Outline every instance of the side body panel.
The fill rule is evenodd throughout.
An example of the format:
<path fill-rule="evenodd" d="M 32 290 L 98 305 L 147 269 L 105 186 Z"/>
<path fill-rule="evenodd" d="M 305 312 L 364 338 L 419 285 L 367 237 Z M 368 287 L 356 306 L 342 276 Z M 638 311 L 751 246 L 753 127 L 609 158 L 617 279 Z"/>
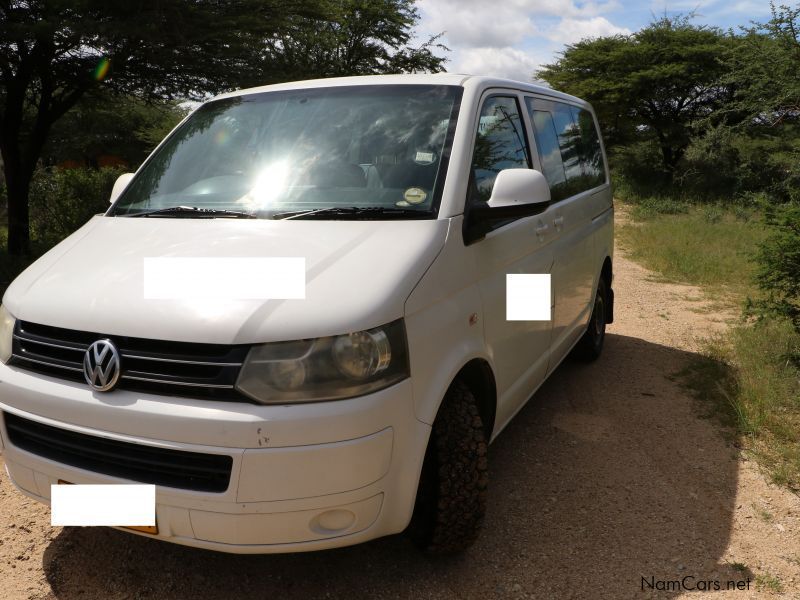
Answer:
<path fill-rule="evenodd" d="M 475 276 L 476 266 L 472 255 L 464 252 L 461 230 L 463 219 L 459 216 L 451 219 L 445 244 L 441 252 L 406 301 L 405 320 L 409 348 L 410 366 L 415 412 L 418 420 L 429 424 L 433 423 L 440 404 L 450 384 L 464 365 L 474 358 L 490 360 L 484 345 L 484 309 Z"/>

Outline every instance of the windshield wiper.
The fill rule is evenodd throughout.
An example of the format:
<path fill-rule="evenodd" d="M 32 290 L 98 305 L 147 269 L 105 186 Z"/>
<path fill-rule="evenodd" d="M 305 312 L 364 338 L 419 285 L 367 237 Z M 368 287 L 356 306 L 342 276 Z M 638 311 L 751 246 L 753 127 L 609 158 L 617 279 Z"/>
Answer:
<path fill-rule="evenodd" d="M 429 210 L 423 210 L 404 208 L 371 206 L 367 207 L 327 207 L 308 210 L 279 212 L 272 215 L 272 219 L 278 219 L 325 218 L 330 216 L 372 219 L 379 220 L 384 217 L 429 218 L 433 213 Z"/>
<path fill-rule="evenodd" d="M 164 217 L 207 218 L 257 218 L 255 214 L 249 212 L 186 206 L 177 206 L 124 215 L 117 215 L 115 216 L 138 217 Z"/>

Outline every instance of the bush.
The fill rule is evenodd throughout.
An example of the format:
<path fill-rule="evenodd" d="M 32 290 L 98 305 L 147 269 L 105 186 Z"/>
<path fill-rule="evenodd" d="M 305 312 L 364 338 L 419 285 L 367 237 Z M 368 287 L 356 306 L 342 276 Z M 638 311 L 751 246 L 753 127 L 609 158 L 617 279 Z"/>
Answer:
<path fill-rule="evenodd" d="M 743 199 L 762 197 L 774 203 L 800 202 L 800 129 L 786 126 L 779 134 L 766 130 L 744 131 L 723 126 L 711 127 L 690 142 L 671 177 L 662 167 L 660 152 L 655 140 L 643 140 L 612 150 L 610 160 L 617 196 L 633 202 L 643 198 L 661 197 L 698 202 L 737 204 Z"/>
<path fill-rule="evenodd" d="M 108 208 L 110 194 L 116 179 L 125 170 L 117 167 L 105 167 L 98 170 L 89 168 L 40 170 L 34 175 L 29 196 L 30 208 L 31 238 L 38 247 L 47 248 L 57 243 L 79 228 L 95 214 L 103 212 Z"/>
<path fill-rule="evenodd" d="M 767 223 L 772 229 L 771 235 L 761 244 L 756 258 L 758 265 L 756 280 L 759 286 L 766 293 L 766 297 L 750 304 L 762 316 L 769 314 L 778 314 L 790 318 L 797 332 L 800 332 L 800 203 L 791 203 L 784 205 L 775 205 L 766 207 L 765 218 Z"/>
<path fill-rule="evenodd" d="M 619 147 L 614 150 L 609 159 L 611 170 L 615 178 L 615 190 L 617 195 L 627 200 L 634 201 L 639 198 L 645 198 L 655 196 L 672 195 L 669 174 L 661 168 L 662 158 L 658 146 L 650 141 L 640 141 L 624 147 Z"/>
<path fill-rule="evenodd" d="M 759 136 L 741 136 L 735 141 L 741 157 L 741 163 L 739 169 L 740 189 L 744 192 L 763 193 L 773 202 L 782 203 L 800 200 L 800 153 L 796 148 L 800 140 L 800 136 L 788 128 L 782 137 L 764 135 Z"/>
<path fill-rule="evenodd" d="M 664 197 L 646 197 L 634 200 L 634 206 L 633 215 L 636 220 L 644 220 L 652 218 L 658 215 L 668 215 L 685 214 L 689 212 L 690 205 L 685 201 Z"/>
<path fill-rule="evenodd" d="M 733 143 L 733 134 L 729 128 L 715 127 L 710 129 L 702 136 L 693 140 L 687 148 L 679 164 L 675 179 L 676 187 L 681 190 L 682 194 L 695 196 L 700 199 L 728 198 L 734 196 L 741 189 L 740 170 L 741 162 L 739 152 Z"/>

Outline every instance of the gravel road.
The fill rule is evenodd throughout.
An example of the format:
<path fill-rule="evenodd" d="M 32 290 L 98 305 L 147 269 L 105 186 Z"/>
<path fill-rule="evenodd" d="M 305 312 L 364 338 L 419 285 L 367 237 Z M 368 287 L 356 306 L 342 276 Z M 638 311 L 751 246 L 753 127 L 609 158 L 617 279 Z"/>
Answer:
<path fill-rule="evenodd" d="M 48 510 L 14 491 L 4 474 L 0 480 L 0 599 L 83 599 L 164 598 L 173 599 L 290 598 L 670 598 L 682 595 L 677 582 L 701 587 L 750 580 L 749 589 L 706 594 L 711 598 L 800 597 L 800 499 L 785 490 L 769 484 L 756 465 L 740 454 L 732 441 L 681 386 L 676 374 L 697 349 L 697 339 L 725 328 L 724 315 L 714 313 L 698 288 L 657 282 L 619 249 L 615 260 L 616 322 L 610 326 L 603 357 L 592 365 L 565 362 L 490 448 L 491 478 L 487 521 L 481 539 L 464 556 L 442 560 L 422 556 L 402 537 L 387 538 L 357 547 L 307 554 L 268 556 L 235 556 L 190 549 L 103 528 L 50 528 Z M 772 585 L 777 591 L 757 591 L 755 578 Z"/>

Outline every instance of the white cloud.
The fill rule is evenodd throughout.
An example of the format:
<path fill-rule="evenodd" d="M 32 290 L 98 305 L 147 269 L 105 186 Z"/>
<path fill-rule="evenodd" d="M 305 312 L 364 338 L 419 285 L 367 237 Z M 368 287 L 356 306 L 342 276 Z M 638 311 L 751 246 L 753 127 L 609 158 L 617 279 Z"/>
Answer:
<path fill-rule="evenodd" d="M 719 0 L 655 0 L 651 2 L 651 10 L 657 17 L 661 16 L 665 13 L 673 13 L 677 12 L 687 14 L 693 12 L 697 12 L 702 13 L 704 9 L 711 7 L 719 3 Z"/>
<path fill-rule="evenodd" d="M 589 19 L 583 19 L 565 18 L 560 20 L 554 28 L 546 31 L 542 31 L 542 34 L 550 40 L 564 44 L 571 44 L 586 38 L 594 38 L 622 34 L 626 35 L 632 33 L 629 29 L 616 26 L 604 17 L 597 16 Z"/>
<path fill-rule="evenodd" d="M 578 4 L 575 0 L 473 0 L 418 0 L 417 4 L 421 11 L 424 28 L 431 33 L 445 32 L 445 36 L 451 44 L 475 47 L 517 43 L 525 36 L 534 33 L 534 22 L 543 17 L 558 17 L 574 19 L 589 19 L 619 8 L 619 0 L 609 0 L 605 2 L 596 2 L 592 0 Z"/>
<path fill-rule="evenodd" d="M 458 61 L 448 70 L 452 72 L 466 73 L 476 75 L 486 75 L 512 79 L 520 81 L 532 81 L 534 73 L 544 61 L 520 50 L 509 47 L 488 47 L 486 48 L 472 48 L 464 50 L 459 54 Z"/>
<path fill-rule="evenodd" d="M 446 42 L 456 47 L 487 47 L 518 43 L 526 36 L 534 33 L 534 27 L 526 9 L 517 2 L 474 2 L 470 0 L 455 2 L 451 0 L 421 0 L 419 4 L 424 13 L 424 23 L 427 30 L 433 33 L 445 32 Z"/>
<path fill-rule="evenodd" d="M 534 73 L 541 65 L 552 62 L 563 45 L 576 42 L 585 37 L 594 37 L 630 32 L 626 29 L 615 25 L 601 14 L 620 9 L 620 0 L 417 0 L 421 17 L 417 39 L 424 40 L 429 36 L 444 32 L 443 41 L 450 49 L 447 71 L 497 76 L 531 82 Z"/>

